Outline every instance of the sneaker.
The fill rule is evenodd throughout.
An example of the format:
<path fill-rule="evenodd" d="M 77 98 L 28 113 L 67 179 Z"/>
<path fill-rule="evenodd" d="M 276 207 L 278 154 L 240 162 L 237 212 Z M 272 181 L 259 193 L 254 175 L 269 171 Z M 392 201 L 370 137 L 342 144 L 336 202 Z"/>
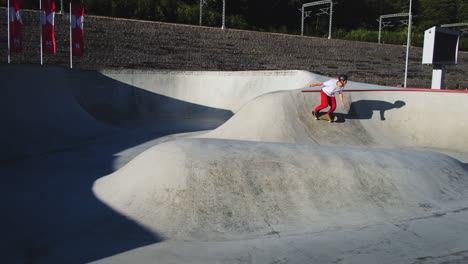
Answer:
<path fill-rule="evenodd" d="M 318 112 L 312 111 L 312 115 L 314 116 L 315 120 L 319 120 L 318 116 Z"/>
<path fill-rule="evenodd" d="M 337 116 L 329 115 L 329 119 L 330 117 L 329 122 L 331 123 L 335 122 L 339 119 L 338 118 Z"/>

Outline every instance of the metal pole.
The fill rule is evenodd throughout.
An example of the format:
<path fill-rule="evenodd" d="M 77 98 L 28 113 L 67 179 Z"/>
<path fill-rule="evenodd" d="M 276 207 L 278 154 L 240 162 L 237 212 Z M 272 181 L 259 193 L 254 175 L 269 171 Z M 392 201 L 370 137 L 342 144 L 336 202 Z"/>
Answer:
<path fill-rule="evenodd" d="M 330 4 L 330 8 L 329 21 L 329 32 L 328 39 L 331 39 L 332 26 L 332 22 L 333 8 L 333 3 L 331 0 Z"/>
<path fill-rule="evenodd" d="M 410 0 L 409 13 L 408 31 L 407 46 L 406 57 L 405 70 L 404 87 L 407 87 L 407 83 L 408 67 L 409 55 L 409 51 L 411 43 L 411 35 L 412 17 L 412 0 Z"/>
<path fill-rule="evenodd" d="M 61 10 L 60 14 L 64 14 L 64 11 L 63 0 L 61 0 Z"/>
<path fill-rule="evenodd" d="M 200 4 L 200 9 L 199 20 L 199 24 L 201 27 L 202 23 L 202 15 L 203 1 L 205 0 L 199 0 Z"/>
<path fill-rule="evenodd" d="M 302 8 L 302 10 L 301 15 L 302 13 L 301 20 L 301 36 L 303 36 L 304 32 L 304 21 L 305 17 L 304 16 L 304 11 L 305 7 L 303 3 Z"/>
<path fill-rule="evenodd" d="M 223 0 L 223 9 L 222 13 L 223 11 L 222 16 L 222 27 L 220 28 L 224 29 L 226 28 L 225 25 L 225 0 Z"/>
<path fill-rule="evenodd" d="M 432 83 L 431 88 L 434 89 L 445 89 L 445 66 L 441 64 L 434 64 L 433 67 L 432 79 Z"/>
<path fill-rule="evenodd" d="M 42 5 L 41 0 L 39 0 L 40 19 L 40 24 L 39 22 L 40 30 L 40 61 L 41 65 L 43 65 L 43 58 L 42 35 L 42 22 L 43 24 L 42 17 L 43 19 L 42 12 Z"/>
<path fill-rule="evenodd" d="M 378 41 L 379 45 L 381 43 L 381 39 L 382 23 L 382 16 L 380 16 L 379 21 L 379 28 Z"/>
<path fill-rule="evenodd" d="M 71 1 L 69 5 L 70 15 L 70 67 L 72 70 L 73 66 L 73 60 L 72 56 L 73 58 L 72 51 L 72 10 Z"/>
<path fill-rule="evenodd" d="M 10 40 L 10 19 L 11 21 L 10 15 L 11 17 L 10 10 L 10 0 L 7 0 L 7 20 L 8 34 L 7 32 L 8 38 L 8 63 L 9 65 L 11 61 L 10 58 L 11 50 L 10 52 L 11 47 Z"/>

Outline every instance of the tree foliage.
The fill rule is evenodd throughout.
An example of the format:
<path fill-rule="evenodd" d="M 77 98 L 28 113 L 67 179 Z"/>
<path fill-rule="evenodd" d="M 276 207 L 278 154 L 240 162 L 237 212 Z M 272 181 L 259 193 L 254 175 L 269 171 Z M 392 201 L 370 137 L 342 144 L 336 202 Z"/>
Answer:
<path fill-rule="evenodd" d="M 286 33 L 291 34 L 299 34 L 301 29 L 301 5 L 315 0 L 226 0 L 226 27 L 233 28 Z M 200 0 L 72 0 L 84 2 L 88 14 L 186 24 L 199 24 Z M 358 39 L 372 39 L 375 33 L 370 33 L 379 29 L 377 21 L 380 15 L 408 12 L 410 0 L 334 0 L 333 25 L 334 35 L 341 36 L 348 35 L 348 39 L 354 35 Z M 412 0 L 414 32 L 420 34 L 426 29 L 436 25 L 453 23 L 468 22 L 468 0 Z M 322 5 L 308 8 L 311 13 L 305 20 L 305 34 L 315 36 L 326 36 L 328 32 L 328 24 L 329 16 L 323 13 L 329 5 Z M 222 0 L 205 0 L 203 7 L 203 25 L 221 27 L 222 14 Z M 395 26 L 385 29 L 386 32 L 394 32 L 395 37 L 407 27 L 400 21 L 405 18 L 396 18 L 389 21 Z M 38 9 L 38 1 L 25 1 L 25 8 Z M 361 36 L 365 30 L 369 31 L 366 37 Z M 67 6 L 70 0 L 63 0 Z M 462 37 L 467 39 L 467 33 Z"/>
<path fill-rule="evenodd" d="M 436 1 L 432 0 L 420 0 L 421 9 L 420 13 L 419 24 L 418 26 L 421 28 L 429 28 L 435 25 L 448 24 L 457 22 L 457 3 L 462 1 L 446 0 L 440 0 Z"/>

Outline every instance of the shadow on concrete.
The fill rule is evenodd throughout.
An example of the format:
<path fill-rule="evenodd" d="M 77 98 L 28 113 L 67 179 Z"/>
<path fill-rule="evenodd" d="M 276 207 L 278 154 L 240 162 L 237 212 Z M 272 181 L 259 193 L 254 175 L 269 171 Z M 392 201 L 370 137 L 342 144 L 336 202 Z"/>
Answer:
<path fill-rule="evenodd" d="M 232 112 L 189 103 L 150 92 L 109 78 L 96 72 L 75 72 L 53 67 L 7 66 L 0 69 L 0 78 L 9 80 L 2 87 L 1 107 L 5 114 L 0 117 L 2 122 L 8 129 L 1 132 L 0 157 L 4 159 L 0 166 L 0 196 L 3 215 L 0 219 L 2 258 L 5 263 L 87 263 L 164 240 L 163 236 L 150 231 L 101 202 L 91 190 L 95 180 L 110 174 L 126 163 L 118 160 L 121 152 L 128 151 L 127 161 L 157 143 L 157 139 L 169 134 L 197 131 L 216 128 L 232 116 Z M 168 121 L 174 116 L 180 116 L 176 121 Z"/>
<path fill-rule="evenodd" d="M 346 119 L 358 119 L 362 120 L 367 119 L 372 119 L 374 112 L 378 112 L 380 120 L 384 121 L 386 120 L 385 113 L 387 111 L 400 108 L 406 105 L 406 103 L 398 100 L 393 103 L 388 102 L 384 101 L 374 100 L 358 100 L 360 101 L 352 102 L 348 114 L 343 114 L 337 113 L 339 120 L 338 122 L 345 122 Z"/>
<path fill-rule="evenodd" d="M 96 72 L 86 72 L 87 78 L 83 80 L 80 73 L 75 78 L 80 80 L 81 86 L 73 86 L 73 91 L 78 103 L 89 113 L 95 118 L 105 123 L 120 127 L 134 127 L 144 125 L 157 125 L 157 123 L 167 124 L 170 121 L 175 120 L 174 125 L 176 125 L 175 132 L 180 132 L 179 129 L 189 130 L 211 129 L 218 126 L 233 115 L 231 111 L 209 107 L 175 99 L 146 90 L 106 77 L 100 73 Z M 142 78 L 136 73 L 135 79 Z M 198 122 L 190 122 L 190 120 L 195 120 Z M 191 89 L 187 89 L 187 94 Z"/>

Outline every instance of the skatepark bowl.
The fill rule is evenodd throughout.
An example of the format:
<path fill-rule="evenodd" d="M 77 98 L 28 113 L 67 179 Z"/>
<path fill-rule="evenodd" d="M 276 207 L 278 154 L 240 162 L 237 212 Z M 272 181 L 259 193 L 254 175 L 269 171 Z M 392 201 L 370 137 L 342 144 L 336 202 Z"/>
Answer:
<path fill-rule="evenodd" d="M 309 88 L 308 84 L 326 81 L 329 77 L 303 71 L 201 72 L 117 70 L 97 71 L 69 70 L 52 66 L 0 65 L 2 122 L 0 159 L 2 211 L 1 223 L 3 263 L 326 263 L 468 263 L 468 93 L 433 90 L 386 87 L 350 81 L 344 90 L 345 108 L 338 104 L 336 124 L 314 120 L 310 112 L 320 103 L 319 87 Z"/>

